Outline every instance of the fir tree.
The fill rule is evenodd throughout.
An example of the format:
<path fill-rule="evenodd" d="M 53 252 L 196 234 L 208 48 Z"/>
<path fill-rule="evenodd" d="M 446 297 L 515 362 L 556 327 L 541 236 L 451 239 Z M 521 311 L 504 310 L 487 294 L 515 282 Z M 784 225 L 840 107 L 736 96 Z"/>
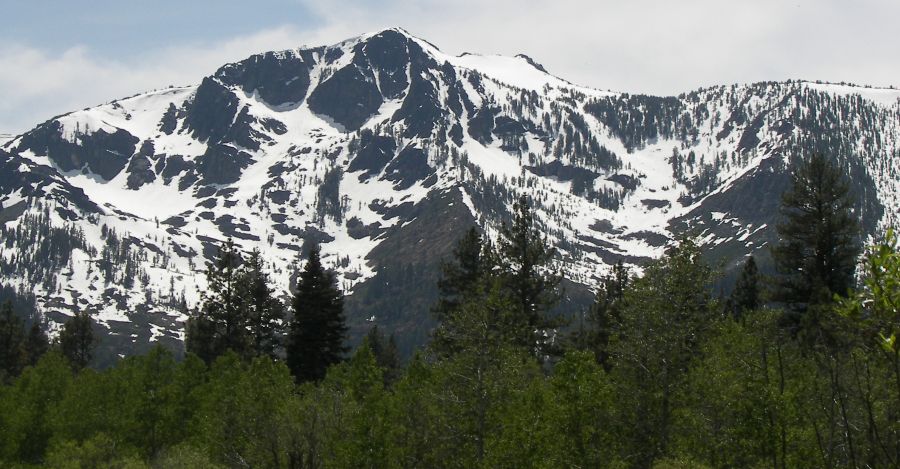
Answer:
<path fill-rule="evenodd" d="M 588 318 L 591 327 L 589 331 L 585 331 L 586 348 L 592 351 L 598 363 L 608 371 L 611 366 L 609 346 L 610 340 L 621 321 L 621 313 L 625 291 L 629 284 L 629 271 L 620 260 L 613 267 L 612 271 L 603 278 L 594 301 L 589 311 Z"/>
<path fill-rule="evenodd" d="M 453 259 L 448 262 L 443 262 L 441 267 L 442 275 L 438 282 L 439 296 L 438 301 L 432 311 L 439 323 L 433 334 L 431 348 L 440 355 L 446 356 L 458 352 L 458 346 L 453 339 L 456 335 L 454 331 L 450 330 L 454 322 L 449 320 L 459 311 L 462 304 L 473 299 L 480 291 L 483 279 L 490 273 L 490 253 L 480 234 L 476 228 L 472 227 L 461 238 L 453 252 Z"/>
<path fill-rule="evenodd" d="M 736 318 L 740 318 L 748 312 L 756 310 L 761 306 L 759 276 L 758 269 L 754 258 L 751 254 L 745 262 L 740 275 L 736 282 L 728 303 L 732 314 Z"/>
<path fill-rule="evenodd" d="M 90 362 L 93 356 L 93 351 L 95 344 L 95 339 L 93 333 L 91 316 L 86 312 L 81 312 L 76 314 L 65 323 L 62 330 L 59 335 L 59 343 L 62 354 L 67 358 L 74 369 L 80 370 L 86 367 Z"/>
<path fill-rule="evenodd" d="M 343 296 L 337 287 L 334 275 L 322 266 L 319 247 L 315 246 L 311 249 L 307 262 L 299 276 L 296 294 L 293 299 L 293 318 L 290 329 L 287 347 L 287 363 L 292 373 L 299 382 L 316 381 L 323 379 L 329 366 L 341 361 L 347 350 L 344 344 L 347 331 L 343 310 Z"/>
<path fill-rule="evenodd" d="M 241 280 L 244 292 L 249 321 L 249 331 L 252 338 L 252 347 L 255 355 L 275 357 L 280 343 L 279 331 L 284 317 L 284 308 L 280 301 L 274 297 L 274 293 L 268 282 L 268 275 L 264 272 L 262 259 L 258 250 L 254 250 L 247 259 L 245 271 Z"/>
<path fill-rule="evenodd" d="M 479 281 L 489 271 L 487 248 L 477 228 L 471 227 L 458 242 L 453 252 L 453 259 L 449 262 L 443 262 L 441 266 L 442 276 L 438 283 L 439 293 L 439 300 L 434 309 L 435 316 L 441 320 L 458 308 L 465 299 L 472 294 Z"/>
<path fill-rule="evenodd" d="M 217 329 L 216 325 L 209 317 L 201 311 L 199 314 L 193 315 L 188 318 L 185 328 L 185 346 L 186 352 L 194 354 L 205 363 L 209 364 L 213 362 L 219 354 L 216 341 L 217 335 Z"/>
<path fill-rule="evenodd" d="M 243 357 L 249 357 L 251 353 L 251 340 L 248 328 L 250 320 L 242 293 L 240 267 L 243 262 L 242 257 L 230 239 L 219 250 L 219 254 L 215 263 L 209 265 L 207 270 L 208 290 L 204 295 L 203 303 L 197 316 L 193 318 L 187 329 L 186 347 L 188 351 L 196 354 L 209 363 L 217 356 L 231 350 Z"/>
<path fill-rule="evenodd" d="M 785 317 L 788 327 L 795 331 L 803 329 L 818 330 L 822 325 L 821 310 L 815 306 L 829 304 L 835 294 L 846 296 L 853 283 L 856 260 L 860 252 L 858 225 L 852 212 L 852 202 L 849 195 L 849 187 L 839 168 L 830 163 L 823 154 L 816 154 L 798 163 L 792 175 L 792 186 L 782 197 L 782 222 L 777 227 L 781 240 L 771 251 L 778 274 L 774 294 L 776 300 L 786 305 L 789 310 Z"/>
<path fill-rule="evenodd" d="M 47 336 L 43 331 L 38 321 L 34 321 L 26 334 L 24 345 L 25 366 L 35 366 L 40 358 L 49 350 L 49 340 Z"/>
<path fill-rule="evenodd" d="M 503 272 L 503 284 L 505 292 L 515 306 L 517 321 L 534 332 L 533 337 L 527 338 L 528 344 L 518 344 L 536 346 L 539 336 L 555 325 L 548 316 L 549 311 L 558 301 L 560 297 L 558 289 L 561 277 L 547 272 L 549 265 L 555 254 L 555 249 L 549 246 L 534 218 L 534 214 L 526 196 L 522 195 L 514 205 L 514 219 L 511 225 L 504 224 L 501 229 L 501 238 L 499 244 L 499 254 Z"/>
<path fill-rule="evenodd" d="M 25 340 L 23 327 L 21 319 L 14 313 L 11 302 L 6 300 L 0 307 L 0 384 L 8 377 L 14 377 L 18 375 L 22 368 L 24 359 L 23 352 L 23 345 Z"/>
<path fill-rule="evenodd" d="M 370 330 L 367 336 L 366 344 L 370 347 L 378 365 L 383 369 L 384 373 L 385 384 L 390 384 L 400 377 L 400 362 L 394 334 L 391 334 L 387 340 L 384 335 L 375 324 Z"/>

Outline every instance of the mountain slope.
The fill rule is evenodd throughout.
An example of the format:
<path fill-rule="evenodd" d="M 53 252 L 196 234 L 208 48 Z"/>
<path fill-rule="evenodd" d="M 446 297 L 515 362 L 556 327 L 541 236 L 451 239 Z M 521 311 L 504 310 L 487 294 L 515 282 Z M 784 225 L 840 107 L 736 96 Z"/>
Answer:
<path fill-rule="evenodd" d="M 895 222 L 900 206 L 899 91 L 802 82 L 720 86 L 666 98 L 581 88 L 552 75 L 528 57 L 451 56 L 400 29 L 389 29 L 324 47 L 265 53 L 222 67 L 198 85 L 154 91 L 54 118 L 6 143 L 0 159 L 0 218 L 4 243 L 0 250 L 2 282 L 35 294 L 39 305 L 54 325 L 77 309 L 89 309 L 103 326 L 111 352 L 132 353 L 157 340 L 179 342 L 184 308 L 196 306 L 205 282 L 204 268 L 221 241 L 230 237 L 244 250 L 261 249 L 277 284 L 286 293 L 301 256 L 312 242 L 321 243 L 325 262 L 336 270 L 341 287 L 350 294 L 348 306 L 354 333 L 360 335 L 373 322 L 396 332 L 405 351 L 426 340 L 438 264 L 464 229 L 475 223 L 493 237 L 520 193 L 528 194 L 536 206 L 537 218 L 560 254 L 555 267 L 567 277 L 567 313 L 590 300 L 589 286 L 617 259 L 638 267 L 683 231 L 699 236 L 728 268 L 749 252 L 763 253 L 773 240 L 778 195 L 785 188 L 791 158 L 806 151 L 825 151 L 846 169 L 861 200 L 857 209 L 869 234 Z"/>

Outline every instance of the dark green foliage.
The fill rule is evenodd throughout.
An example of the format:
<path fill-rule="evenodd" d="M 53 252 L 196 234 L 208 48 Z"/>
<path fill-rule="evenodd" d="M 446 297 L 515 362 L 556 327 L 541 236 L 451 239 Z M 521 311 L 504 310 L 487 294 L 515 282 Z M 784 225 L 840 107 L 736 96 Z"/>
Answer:
<path fill-rule="evenodd" d="M 201 313 L 188 319 L 185 328 L 185 348 L 187 352 L 195 355 L 206 363 L 210 363 L 220 354 L 217 348 L 216 340 L 217 334 L 217 329 L 216 325 L 208 316 Z"/>
<path fill-rule="evenodd" d="M 254 355 L 275 357 L 280 345 L 280 330 L 284 320 L 284 305 L 274 297 L 274 292 L 269 283 L 268 277 L 263 268 L 263 261 L 259 251 L 255 249 L 248 257 L 241 281 L 246 305 L 249 315 L 249 332 L 252 338 L 252 348 Z"/>
<path fill-rule="evenodd" d="M 345 343 L 347 330 L 343 310 L 343 296 L 337 287 L 333 273 L 325 270 L 321 263 L 319 246 L 315 246 L 311 251 L 303 270 L 300 274 L 295 295 L 293 299 L 293 320 L 290 326 L 287 348 L 287 363 L 296 379 L 301 382 L 322 380 L 329 366 L 341 361 L 346 351 Z"/>
<path fill-rule="evenodd" d="M 459 241 L 453 252 L 453 257 L 451 261 L 442 263 L 442 275 L 438 283 L 440 297 L 434 309 L 434 314 L 439 320 L 443 319 L 469 298 L 474 292 L 478 283 L 489 271 L 487 247 L 482 238 L 477 228 L 471 227 Z"/>
<path fill-rule="evenodd" d="M 229 350 L 207 366 L 192 354 L 179 364 L 164 348 L 122 360 L 102 373 L 87 368 L 76 374 L 62 354 L 49 352 L 8 385 L 0 385 L 0 464 L 4 467 L 162 467 L 185 468 L 248 467 L 451 467 L 731 468 L 735 467 L 808 468 L 896 467 L 900 461 L 900 389 L 897 304 L 900 297 L 900 260 L 896 238 L 889 234 L 885 242 L 869 250 L 863 289 L 827 311 L 841 319 L 842 332 L 852 339 L 840 349 L 806 347 L 781 326 L 781 311 L 750 309 L 754 294 L 735 294 L 733 304 L 745 305 L 740 319 L 724 313 L 711 294 L 714 276 L 695 242 L 683 240 L 633 278 L 619 265 L 603 280 L 593 314 L 607 322 L 591 321 L 591 331 L 603 331 L 604 366 L 598 364 L 595 350 L 572 350 L 553 363 L 542 363 L 534 354 L 533 334 L 501 275 L 482 275 L 444 319 L 458 350 L 428 360 L 417 354 L 404 370 L 397 367 L 391 342 L 375 327 L 349 360 L 311 369 L 322 373 L 316 382 L 296 383 L 288 366 L 265 355 L 249 360 Z M 297 286 L 304 305 L 340 306 L 340 297 L 315 248 Z M 747 267 L 737 290 L 752 291 L 753 268 Z"/>
<path fill-rule="evenodd" d="M 626 289 L 629 285 L 630 277 L 628 270 L 621 262 L 617 262 L 609 274 L 605 275 L 601 281 L 594 302 L 587 314 L 586 322 L 576 331 L 575 344 L 577 348 L 591 351 L 594 355 L 596 361 L 608 371 L 612 365 L 610 353 L 610 343 L 622 321 L 622 309 L 624 305 L 624 297 Z"/>
<path fill-rule="evenodd" d="M 556 251 L 547 246 L 527 199 L 524 195 L 515 203 L 513 224 L 502 226 L 498 252 L 494 253 L 475 228 L 471 228 L 459 241 L 454 251 L 454 258 L 442 265 L 442 277 L 438 283 L 440 293 L 439 300 L 433 310 L 440 322 L 433 334 L 431 349 L 439 356 L 447 357 L 465 349 L 472 325 L 463 317 L 465 309 L 487 304 L 492 295 L 502 295 L 505 306 L 485 318 L 493 334 L 506 340 L 512 346 L 535 350 L 540 354 L 549 353 L 552 340 L 546 340 L 554 331 L 555 322 L 548 317 L 549 310 L 559 301 L 558 287 L 561 277 L 547 273 Z"/>
<path fill-rule="evenodd" d="M 24 344 L 26 338 L 21 319 L 13 312 L 11 301 L 6 301 L 0 307 L 0 382 L 6 381 L 9 377 L 13 377 L 18 375 L 26 359 L 25 355 Z"/>
<path fill-rule="evenodd" d="M 188 352 L 194 353 L 208 363 L 218 356 L 230 350 L 243 356 L 249 355 L 251 340 L 249 333 L 249 315 L 244 307 L 241 293 L 239 267 L 243 260 L 241 255 L 234 246 L 230 239 L 220 247 L 218 258 L 214 264 L 210 264 L 207 270 L 208 291 L 204 293 L 203 303 L 197 316 L 190 319 L 187 328 L 186 348 Z"/>
<path fill-rule="evenodd" d="M 31 463 L 37 463 L 41 460 L 54 433 L 54 411 L 68 394 L 72 378 L 71 366 L 67 359 L 57 352 L 50 352 L 42 357 L 36 366 L 25 370 L 21 376 L 10 386 L 2 388 L 2 398 L 0 404 L 2 411 L 0 430 L 2 441 L 0 448 L 0 461 Z"/>
<path fill-rule="evenodd" d="M 26 335 L 25 340 L 23 345 L 24 349 L 24 366 L 34 366 L 37 362 L 50 348 L 50 341 L 38 322 L 33 322 Z"/>
<path fill-rule="evenodd" d="M 366 338 L 366 343 L 371 349 L 377 363 L 384 371 L 385 384 L 390 384 L 396 381 L 400 374 L 400 359 L 395 338 L 393 332 L 387 340 L 384 335 L 379 329 L 376 324 L 370 330 Z"/>
<path fill-rule="evenodd" d="M 852 201 L 849 196 L 849 187 L 840 170 L 822 154 L 815 154 L 798 162 L 792 175 L 792 188 L 783 195 L 782 202 L 783 223 L 778 225 L 780 243 L 771 250 L 778 274 L 774 297 L 789 309 L 786 317 L 789 327 L 796 331 L 803 330 L 811 335 L 828 326 L 821 324 L 827 320 L 818 306 L 830 304 L 834 295 L 846 296 L 853 284 L 856 260 L 860 252 L 859 228 L 852 210 Z"/>
<path fill-rule="evenodd" d="M 620 385 L 630 390 L 621 394 L 620 409 L 633 424 L 627 430 L 626 440 L 638 457 L 639 467 L 648 467 L 652 461 L 665 454 L 671 441 L 674 412 L 678 405 L 678 391 L 682 389 L 684 376 L 698 356 L 702 344 L 710 336 L 719 317 L 710 293 L 713 274 L 709 266 L 703 261 L 699 247 L 692 240 L 683 240 L 662 258 L 646 266 L 643 277 L 636 279 L 625 292 L 621 320 L 611 351 L 615 359 L 613 367 Z"/>
<path fill-rule="evenodd" d="M 230 240 L 220 248 L 218 260 L 208 267 L 209 290 L 203 294 L 203 302 L 198 313 L 189 319 L 186 328 L 186 350 L 195 354 L 209 364 L 218 356 L 230 350 L 245 358 L 263 355 L 276 356 L 280 343 L 279 329 L 283 323 L 284 309 L 279 300 L 275 298 L 258 251 L 253 251 L 246 261 Z"/>
<path fill-rule="evenodd" d="M 548 245 L 532 210 L 527 197 L 522 195 L 514 206 L 514 218 L 512 224 L 502 226 L 498 250 L 502 272 L 503 289 L 515 306 L 516 316 L 515 320 L 521 324 L 520 328 L 533 331 L 532 336 L 523 338 L 519 345 L 537 346 L 540 336 L 556 324 L 548 316 L 549 311 L 560 299 L 558 288 L 561 277 L 549 272 L 556 251 Z"/>
<path fill-rule="evenodd" d="M 737 318 L 741 317 L 747 313 L 756 310 L 762 306 L 760 277 L 754 257 L 750 256 L 744 264 L 739 277 L 735 284 L 734 289 L 729 299 L 730 312 Z"/>
<path fill-rule="evenodd" d="M 491 254 L 488 247 L 475 227 L 471 227 L 461 238 L 453 252 L 453 260 L 441 264 L 442 275 L 438 282 L 439 298 L 432 311 L 439 323 L 433 334 L 431 348 L 440 355 L 446 355 L 458 352 L 461 347 L 453 341 L 458 331 L 451 330 L 454 324 L 453 317 L 464 303 L 475 300 L 479 294 L 486 278 L 491 272 Z"/>
<path fill-rule="evenodd" d="M 90 316 L 87 312 L 81 312 L 76 314 L 65 323 L 62 330 L 59 335 L 59 342 L 60 350 L 65 357 L 69 360 L 72 367 L 76 370 L 80 370 L 86 367 L 91 361 L 96 343 L 92 328 L 92 320 Z"/>

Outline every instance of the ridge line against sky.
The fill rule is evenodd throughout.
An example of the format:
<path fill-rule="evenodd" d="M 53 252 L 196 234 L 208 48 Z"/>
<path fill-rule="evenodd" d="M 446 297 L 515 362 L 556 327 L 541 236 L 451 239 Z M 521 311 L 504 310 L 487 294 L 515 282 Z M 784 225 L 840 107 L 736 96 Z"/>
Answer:
<path fill-rule="evenodd" d="M 88 3 L 57 0 L 26 2 L 6 0 L 2 8 L 9 22 L 0 33 L 0 133 L 20 133 L 53 116 L 155 88 L 196 83 L 222 65 L 259 52 L 329 44 L 368 32 L 398 25 L 454 56 L 463 52 L 509 55 L 524 53 L 545 66 L 553 74 L 577 84 L 596 88 L 669 95 L 711 85 L 800 78 L 881 86 L 900 85 L 900 61 L 895 50 L 900 41 L 900 2 L 892 0 L 757 0 L 753 2 L 721 0 L 544 1 L 535 0 L 455 1 L 419 0 L 347 0 L 339 3 L 322 0 L 265 0 L 249 4 L 235 0 L 129 2 L 97 0 Z"/>

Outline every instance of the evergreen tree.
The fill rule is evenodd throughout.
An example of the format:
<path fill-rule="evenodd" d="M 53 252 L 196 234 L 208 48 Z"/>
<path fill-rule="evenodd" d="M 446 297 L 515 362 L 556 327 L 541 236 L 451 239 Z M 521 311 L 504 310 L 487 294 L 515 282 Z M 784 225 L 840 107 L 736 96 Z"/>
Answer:
<path fill-rule="evenodd" d="M 449 262 L 443 262 L 441 266 L 442 276 L 438 283 L 439 293 L 439 300 L 434 309 L 434 313 L 438 320 L 443 320 L 463 303 L 474 291 L 477 284 L 489 270 L 487 247 L 476 227 L 471 227 L 458 242 L 453 252 L 453 259 Z"/>
<path fill-rule="evenodd" d="M 321 263 L 319 246 L 315 246 L 311 249 L 307 262 L 299 276 L 296 294 L 293 299 L 293 318 L 290 328 L 287 349 L 287 363 L 292 373 L 299 382 L 316 381 L 323 379 L 329 366 L 341 361 L 347 349 L 344 344 L 347 331 L 343 310 L 343 297 L 337 286 L 333 273 L 325 270 Z"/>
<path fill-rule="evenodd" d="M 366 344 L 370 347 L 377 363 L 384 371 L 385 384 L 389 384 L 395 381 L 400 375 L 400 360 L 393 332 L 387 340 L 384 335 L 375 324 L 370 330 L 367 336 Z"/>
<path fill-rule="evenodd" d="M 274 297 L 274 293 L 268 283 L 268 275 L 264 272 L 262 259 L 259 250 L 254 250 L 247 259 L 246 266 L 241 282 L 244 292 L 249 321 L 249 331 L 252 338 L 252 346 L 254 354 L 258 356 L 266 355 L 274 358 L 280 343 L 279 331 L 284 318 L 284 308 L 280 301 Z"/>
<path fill-rule="evenodd" d="M 38 361 L 49 349 L 49 339 L 40 326 L 39 322 L 34 321 L 29 329 L 25 339 L 24 346 L 25 366 L 35 366 Z"/>
<path fill-rule="evenodd" d="M 754 257 L 751 254 L 745 262 L 740 275 L 735 284 L 734 289 L 729 299 L 729 305 L 732 313 L 735 318 L 740 318 L 746 313 L 757 309 L 761 306 L 759 278 L 759 274 Z"/>
<path fill-rule="evenodd" d="M 453 252 L 453 260 L 441 263 L 442 275 L 438 283 L 439 299 L 432 311 L 439 323 L 433 333 L 431 349 L 440 355 L 445 356 L 459 352 L 459 345 L 452 339 L 458 335 L 450 329 L 455 322 L 451 320 L 452 316 L 458 313 L 461 305 L 474 299 L 481 290 L 482 282 L 490 273 L 490 254 L 489 249 L 476 228 L 472 227 L 462 236 Z"/>
<path fill-rule="evenodd" d="M 504 290 L 515 306 L 517 321 L 534 332 L 532 336 L 524 339 L 528 342 L 519 345 L 537 346 L 541 336 L 550 328 L 555 326 L 548 316 L 549 311 L 558 301 L 560 297 L 558 286 L 562 277 L 547 272 L 549 265 L 555 254 L 555 249 L 549 246 L 534 218 L 534 214 L 526 196 L 522 195 L 514 205 L 514 219 L 512 225 L 502 224 L 499 246 L 499 255 L 503 273 Z"/>
<path fill-rule="evenodd" d="M 217 329 L 216 325 L 209 317 L 201 311 L 199 314 L 193 315 L 188 318 L 185 328 L 185 351 L 195 355 L 208 365 L 212 363 L 219 355 L 218 346 L 216 342 L 217 336 Z"/>
<path fill-rule="evenodd" d="M 21 370 L 25 359 L 23 346 L 25 341 L 24 331 L 21 319 L 13 312 L 12 303 L 6 300 L 0 307 L 0 383 L 4 382 L 7 377 L 14 377 L 18 375 Z"/>
<path fill-rule="evenodd" d="M 776 300 L 786 305 L 789 310 L 786 316 L 787 324 L 793 331 L 822 329 L 822 311 L 815 306 L 830 304 L 835 294 L 845 296 L 853 285 L 856 260 L 860 252 L 858 224 L 853 215 L 849 187 L 839 168 L 830 163 L 823 154 L 814 154 L 809 158 L 798 162 L 792 176 L 792 186 L 782 197 L 782 222 L 777 227 L 781 240 L 771 251 L 778 274 L 774 294 Z"/>
<path fill-rule="evenodd" d="M 218 260 L 207 268 L 208 290 L 203 296 L 203 303 L 198 314 L 187 327 L 186 350 L 196 354 L 208 362 L 230 349 L 242 357 L 249 357 L 251 353 L 251 339 L 249 331 L 250 318 L 244 303 L 244 297 L 241 285 L 241 275 L 239 268 L 244 260 L 230 239 L 219 249 Z"/>
<path fill-rule="evenodd" d="M 62 330 L 59 335 L 59 339 L 60 349 L 62 353 L 69 361 L 74 369 L 80 370 L 86 367 L 91 361 L 95 344 L 95 339 L 93 333 L 91 316 L 86 312 L 81 312 L 76 314 L 65 323 Z"/>
<path fill-rule="evenodd" d="M 588 316 L 590 330 L 584 332 L 586 344 L 586 348 L 592 351 L 598 363 L 608 371 L 611 366 L 609 346 L 611 339 L 621 321 L 621 312 L 625 291 L 629 284 L 629 271 L 620 260 L 613 267 L 612 272 L 605 276 L 602 280 L 594 302 L 589 311 Z"/>

